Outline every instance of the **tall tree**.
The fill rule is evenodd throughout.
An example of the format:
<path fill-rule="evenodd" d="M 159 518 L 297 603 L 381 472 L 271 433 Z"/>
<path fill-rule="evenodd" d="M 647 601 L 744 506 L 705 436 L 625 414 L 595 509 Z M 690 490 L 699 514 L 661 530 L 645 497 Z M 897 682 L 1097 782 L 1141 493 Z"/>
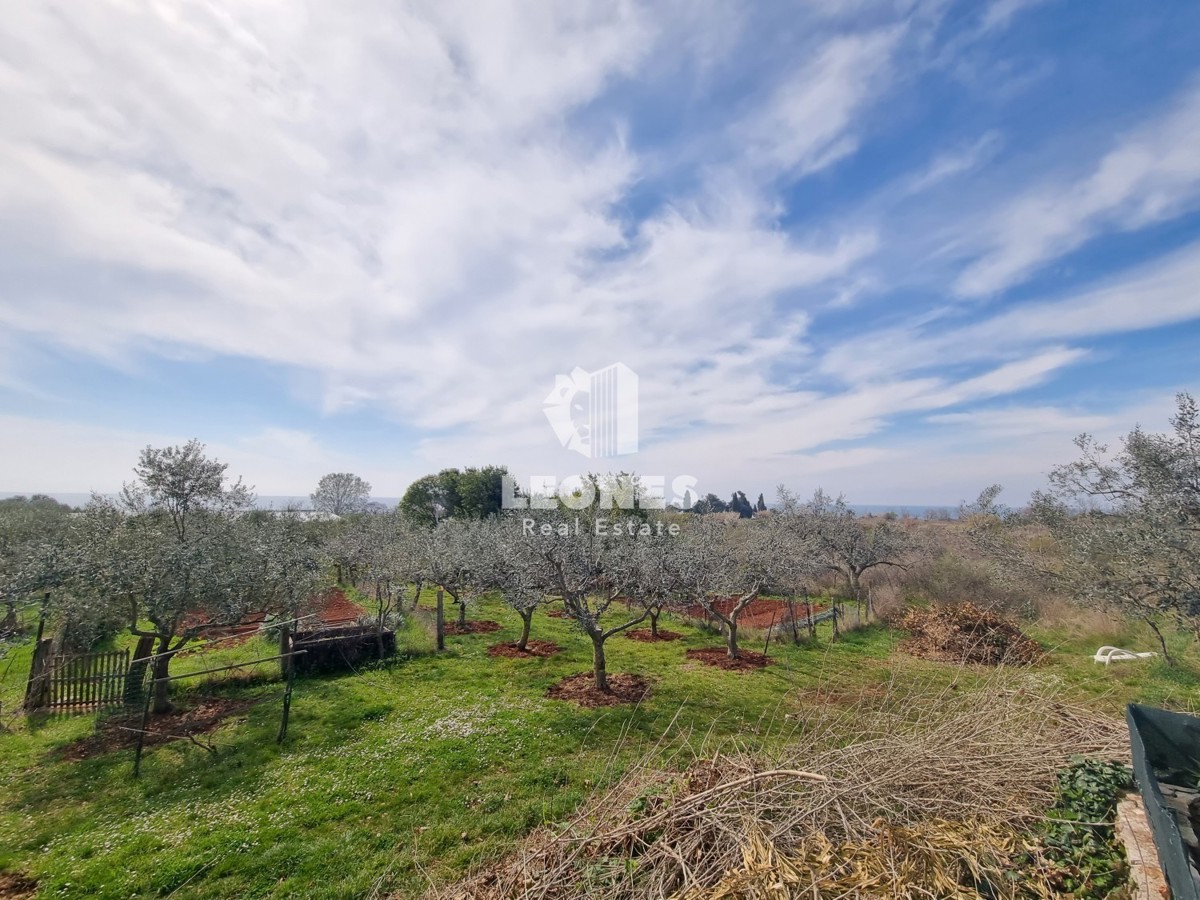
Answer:
<path fill-rule="evenodd" d="M 727 504 L 719 497 L 712 493 L 708 493 L 705 497 L 697 501 L 692 505 L 691 510 L 696 513 L 701 515 L 705 514 L 726 512 L 728 508 Z"/>
<path fill-rule="evenodd" d="M 36 594 L 45 612 L 52 592 L 62 585 L 64 574 L 64 554 L 69 528 L 71 508 L 43 495 L 35 495 L 30 498 L 16 497 L 0 500 L 0 603 L 4 603 L 4 615 L 0 623 L 0 635 L 21 631 L 21 618 L 17 612 Z"/>
<path fill-rule="evenodd" d="M 732 496 L 727 508 L 731 511 L 737 512 L 740 518 L 752 518 L 754 514 L 754 507 L 748 500 L 744 492 L 739 491 L 735 491 Z"/>
<path fill-rule="evenodd" d="M 89 520 L 101 530 L 93 536 L 90 578 L 109 596 L 125 604 L 131 633 L 155 638 L 157 645 L 152 671 L 155 678 L 155 712 L 170 710 L 168 677 L 171 658 L 207 624 L 232 624 L 238 622 L 252 604 L 252 576 L 246 565 L 245 546 L 236 526 L 239 515 L 251 505 L 252 495 L 240 480 L 227 483 L 225 464 L 205 456 L 204 445 L 194 439 L 185 445 L 163 448 L 145 447 L 135 468 L 136 480 L 123 488 L 118 507 L 106 510 L 107 502 L 94 496 Z"/>
<path fill-rule="evenodd" d="M 818 488 L 807 503 L 802 503 L 781 484 L 778 491 L 780 517 L 792 518 L 811 548 L 818 554 L 825 568 L 838 573 L 845 579 L 849 597 L 859 602 L 863 601 L 862 578 L 865 573 L 879 566 L 906 568 L 905 555 L 918 549 L 902 528 L 886 520 L 871 526 L 859 520 L 840 495 L 836 500 Z"/>
<path fill-rule="evenodd" d="M 611 637 L 645 620 L 649 612 L 644 609 L 637 615 L 631 614 L 614 626 L 606 627 L 600 619 L 636 577 L 636 538 L 608 527 L 618 516 L 592 515 L 586 510 L 571 514 L 564 510 L 529 510 L 533 528 L 527 528 L 524 520 L 513 517 L 503 521 L 511 531 L 510 544 L 543 592 L 561 597 L 567 614 L 591 640 L 593 651 L 593 675 L 595 687 L 602 692 L 609 692 L 605 643 Z"/>
<path fill-rule="evenodd" d="M 406 490 L 400 502 L 400 510 L 413 523 L 431 527 L 439 522 L 452 516 L 456 510 L 457 498 L 457 470 L 443 470 L 442 473 L 423 476 L 412 483 Z"/>
<path fill-rule="evenodd" d="M 501 513 L 503 504 L 503 478 L 509 474 L 506 466 L 489 465 L 481 468 L 471 467 L 461 470 L 454 468 L 443 469 L 435 475 L 424 476 L 411 484 L 400 501 L 400 508 L 410 521 L 428 526 L 449 518 L 484 519 Z"/>
<path fill-rule="evenodd" d="M 721 625 L 727 643 L 727 654 L 731 659 L 739 656 L 739 618 L 772 582 L 781 551 L 777 528 L 760 527 L 759 523 L 733 524 L 710 520 L 701 520 L 692 524 L 682 535 L 686 562 L 679 574 L 681 584 L 692 600 Z"/>
<path fill-rule="evenodd" d="M 1137 427 L 1124 438 L 1120 449 L 1113 452 L 1086 433 L 1077 439 L 1080 457 L 1051 471 L 1049 491 L 1036 493 L 1029 513 L 1009 513 L 996 509 L 994 488 L 984 492 L 969 523 L 973 536 L 998 558 L 1080 602 L 1145 623 L 1157 635 L 1164 658 L 1172 661 L 1163 630 L 1168 623 L 1184 627 L 1200 637 L 1200 412 L 1192 395 L 1178 394 L 1170 433 L 1148 433 Z"/>
<path fill-rule="evenodd" d="M 469 467 L 458 473 L 455 485 L 458 505 L 453 514 L 476 519 L 483 519 L 498 515 L 502 511 L 503 495 L 503 478 L 508 475 L 508 467 L 491 465 L 480 468 Z"/>
<path fill-rule="evenodd" d="M 338 516 L 367 511 L 372 486 L 359 476 L 351 473 L 329 473 L 321 478 L 315 491 L 310 497 L 314 509 L 334 514 Z"/>

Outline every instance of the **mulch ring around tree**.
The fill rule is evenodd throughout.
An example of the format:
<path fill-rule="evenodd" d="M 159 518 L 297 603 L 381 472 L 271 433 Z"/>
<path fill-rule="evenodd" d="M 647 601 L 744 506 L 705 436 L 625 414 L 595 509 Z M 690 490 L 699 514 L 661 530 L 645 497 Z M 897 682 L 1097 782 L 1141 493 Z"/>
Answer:
<path fill-rule="evenodd" d="M 457 622 L 445 623 L 444 628 L 444 633 L 449 636 L 474 634 L 495 632 L 501 629 L 500 623 L 490 620 L 468 621 L 462 627 Z"/>
<path fill-rule="evenodd" d="M 688 650 L 685 654 L 687 658 L 697 660 L 707 665 L 733 671 L 751 671 L 765 667 L 774 661 L 760 653 L 740 649 L 738 658 L 729 658 L 726 648 L 721 648 L 701 648 Z"/>
<path fill-rule="evenodd" d="M 593 674 L 589 672 L 567 677 L 548 689 L 546 696 L 552 699 L 571 701 L 581 706 L 590 708 L 640 702 L 648 693 L 650 685 L 646 679 L 640 676 L 631 674 L 608 675 L 609 693 L 596 690 Z"/>
<path fill-rule="evenodd" d="M 25 898 L 32 898 L 36 895 L 38 886 L 37 882 L 15 873 L 7 872 L 0 872 L 0 900 L 25 900 Z"/>
<path fill-rule="evenodd" d="M 626 637 L 633 640 L 643 642 L 663 642 L 677 640 L 683 638 L 682 634 L 662 629 L 658 630 L 657 635 L 653 634 L 651 629 L 633 629 L 624 633 Z"/>
<path fill-rule="evenodd" d="M 202 698 L 195 703 L 165 714 L 149 716 L 144 746 L 149 747 L 177 740 L 190 740 L 204 745 L 204 739 L 197 737 L 213 731 L 227 719 L 244 712 L 259 701 L 221 698 Z M 115 716 L 100 723 L 97 732 L 68 745 L 60 751 L 61 758 L 68 761 L 77 761 L 132 747 L 136 744 L 137 732 L 141 725 L 141 710 L 135 714 Z"/>
<path fill-rule="evenodd" d="M 513 658 L 548 657 L 561 651 L 560 647 L 552 642 L 532 639 L 527 642 L 526 650 L 518 649 L 515 643 L 504 643 L 493 645 L 488 648 L 488 656 Z"/>
<path fill-rule="evenodd" d="M 548 617 L 565 619 L 570 617 L 564 610 L 558 609 L 550 609 L 545 611 Z"/>

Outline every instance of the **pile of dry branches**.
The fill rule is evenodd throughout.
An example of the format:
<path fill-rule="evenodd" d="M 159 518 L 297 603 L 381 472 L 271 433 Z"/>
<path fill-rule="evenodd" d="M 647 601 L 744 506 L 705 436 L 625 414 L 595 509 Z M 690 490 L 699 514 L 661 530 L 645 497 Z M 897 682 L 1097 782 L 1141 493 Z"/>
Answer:
<path fill-rule="evenodd" d="M 1041 647 L 1010 622 L 970 603 L 909 609 L 900 625 L 911 634 L 903 646 L 906 651 L 921 658 L 950 662 L 989 665 L 1024 665 L 1036 661 L 1042 654 Z"/>
<path fill-rule="evenodd" d="M 1011 673 L 999 673 L 979 689 L 919 692 L 919 706 L 905 702 L 911 691 L 892 691 L 870 709 L 819 706 L 802 715 L 784 753 L 770 761 L 740 753 L 706 759 L 675 775 L 653 773 L 648 766 L 631 774 L 562 833 L 537 835 L 525 851 L 440 894 L 443 898 L 703 898 L 821 896 L 976 897 L 985 883 L 993 896 L 1045 896 L 1036 848 L 1020 837 L 1053 800 L 1055 774 L 1075 753 L 1121 759 L 1128 744 L 1121 724 L 1066 705 L 1030 677 L 1014 683 Z M 1020 885 L 1004 874 L 1019 866 L 1026 872 Z"/>

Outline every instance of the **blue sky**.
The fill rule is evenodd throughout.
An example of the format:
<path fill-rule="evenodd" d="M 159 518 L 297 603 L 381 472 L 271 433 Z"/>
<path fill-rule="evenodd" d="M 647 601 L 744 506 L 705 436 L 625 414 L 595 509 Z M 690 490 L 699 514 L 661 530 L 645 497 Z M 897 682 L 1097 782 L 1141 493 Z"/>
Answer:
<path fill-rule="evenodd" d="M 264 494 L 303 494 L 327 471 L 355 470 L 392 497 L 419 475 L 451 465 L 504 463 L 521 476 L 619 468 L 695 479 L 703 492 L 832 489 L 859 503 L 952 504 L 999 480 L 1013 503 L 1041 484 L 1081 430 L 1113 438 L 1136 424 L 1165 428 L 1175 391 L 1200 388 L 1200 4 L 1048 0 L 760 3 L 736 2 L 349 2 L 302 9 L 281 0 L 134 5 L 88 1 L 18 6 L 0 24 L 0 491 L 114 491 L 128 477 L 139 447 L 198 438 Z M 560 446 L 541 409 L 557 374 L 622 362 L 640 375 L 640 452 L 611 461 L 591 461 Z"/>

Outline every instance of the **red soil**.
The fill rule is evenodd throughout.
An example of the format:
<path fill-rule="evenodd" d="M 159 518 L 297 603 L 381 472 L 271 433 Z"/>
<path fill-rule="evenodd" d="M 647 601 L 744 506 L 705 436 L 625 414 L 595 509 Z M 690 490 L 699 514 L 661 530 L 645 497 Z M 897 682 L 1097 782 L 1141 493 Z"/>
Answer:
<path fill-rule="evenodd" d="M 494 657 L 519 658 L 548 657 L 560 652 L 561 648 L 556 644 L 552 642 L 530 639 L 525 650 L 518 649 L 514 643 L 501 643 L 489 647 L 488 654 Z"/>
<path fill-rule="evenodd" d="M 332 588 L 320 598 L 322 603 L 317 618 L 323 627 L 332 627 L 355 624 L 360 616 L 365 615 L 366 611 L 362 607 L 348 599 L 340 588 Z M 304 620 L 310 622 L 313 620 Z"/>
<path fill-rule="evenodd" d="M 635 629 L 625 632 L 626 637 L 633 640 L 643 642 L 664 642 L 678 640 L 684 636 L 681 634 L 663 629 L 659 629 L 656 637 L 650 629 L 642 629 Z"/>
<path fill-rule="evenodd" d="M 697 660 L 707 665 L 733 671 L 752 671 L 764 667 L 773 661 L 761 653 L 745 650 L 740 650 L 738 658 L 730 659 L 725 648 L 699 648 L 686 651 L 686 658 Z"/>
<path fill-rule="evenodd" d="M 213 731 L 227 718 L 244 712 L 258 701 L 217 698 L 203 698 L 193 705 L 164 714 L 152 716 L 146 728 L 145 746 L 152 746 L 207 733 Z M 98 731 L 68 745 L 61 750 L 61 758 L 70 761 L 78 761 L 135 745 L 137 736 L 136 730 L 141 726 L 141 712 L 136 715 L 114 717 L 103 722 Z"/>
<path fill-rule="evenodd" d="M 554 618 L 569 618 L 568 614 L 564 610 L 558 609 L 550 609 L 546 611 L 546 616 Z"/>
<path fill-rule="evenodd" d="M 317 615 L 307 615 L 298 626 L 306 630 L 316 630 L 327 627 L 335 627 L 355 624 L 367 612 L 362 607 L 348 599 L 341 588 L 333 588 L 312 599 L 310 611 Z M 181 629 L 198 628 L 200 640 L 212 640 L 221 645 L 234 645 L 244 642 L 259 632 L 266 618 L 266 612 L 251 613 L 235 625 L 210 624 L 203 613 L 193 612 L 184 617 Z"/>
<path fill-rule="evenodd" d="M 38 887 L 37 882 L 20 875 L 9 872 L 2 872 L 0 876 L 0 897 L 4 900 L 23 900 L 35 897 Z"/>
<path fill-rule="evenodd" d="M 787 603 L 781 600 L 760 598 L 754 600 L 743 610 L 738 619 L 739 626 L 759 628 L 770 628 L 773 623 L 777 625 L 787 621 L 788 611 Z M 716 601 L 714 607 L 723 614 L 728 614 L 737 602 L 737 597 L 728 597 Z M 702 619 L 708 614 L 698 603 L 687 608 L 686 613 L 690 617 Z M 797 602 L 793 606 L 797 619 L 802 621 L 805 617 L 806 613 L 803 603 Z M 827 609 L 825 605 L 811 604 L 811 611 L 814 615 Z"/>
<path fill-rule="evenodd" d="M 640 676 L 629 674 L 609 675 L 607 680 L 610 688 L 608 694 L 595 689 L 592 673 L 582 673 L 564 679 L 548 689 L 546 696 L 552 699 L 567 700 L 584 707 L 614 706 L 626 703 L 636 703 L 645 697 L 649 690 L 649 683 Z"/>
<path fill-rule="evenodd" d="M 452 622 L 444 624 L 444 633 L 449 636 L 460 635 L 464 635 L 494 632 L 500 630 L 502 626 L 498 622 L 487 620 L 466 622 L 465 627 L 459 626 L 457 622 Z"/>

